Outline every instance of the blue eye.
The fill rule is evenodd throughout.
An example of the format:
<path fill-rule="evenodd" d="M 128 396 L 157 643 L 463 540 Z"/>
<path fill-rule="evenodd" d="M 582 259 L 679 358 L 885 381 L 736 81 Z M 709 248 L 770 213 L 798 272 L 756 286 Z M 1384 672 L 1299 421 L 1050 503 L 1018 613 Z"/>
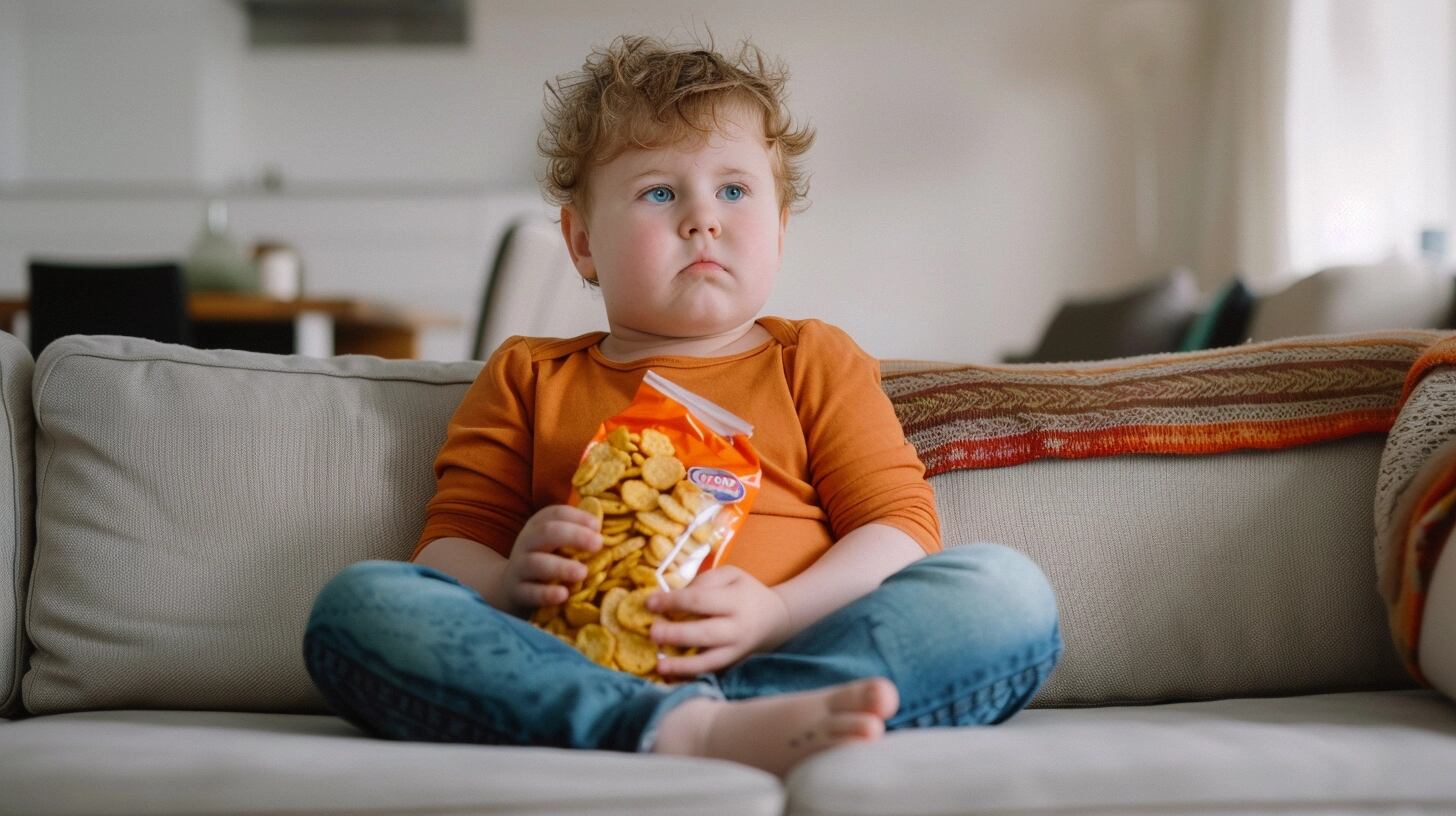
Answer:
<path fill-rule="evenodd" d="M 674 196 L 671 190 L 665 187 L 659 186 L 650 189 L 643 195 L 649 200 L 655 203 L 666 203 L 672 200 Z"/>
<path fill-rule="evenodd" d="M 724 199 L 728 201 L 736 201 L 740 200 L 746 195 L 746 191 L 742 186 L 735 184 L 728 184 L 720 191 Z"/>

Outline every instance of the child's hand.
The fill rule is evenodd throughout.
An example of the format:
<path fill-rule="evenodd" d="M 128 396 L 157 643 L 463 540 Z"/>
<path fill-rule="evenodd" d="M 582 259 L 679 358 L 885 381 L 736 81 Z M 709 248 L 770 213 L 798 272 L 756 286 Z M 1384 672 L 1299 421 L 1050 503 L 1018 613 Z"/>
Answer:
<path fill-rule="evenodd" d="M 790 620 L 787 606 L 778 594 L 738 567 L 724 566 L 700 573 L 688 587 L 670 592 L 655 593 L 647 601 L 648 610 L 658 614 L 681 612 L 702 616 L 699 620 L 680 622 L 660 620 L 653 624 L 650 637 L 657 643 L 701 648 L 697 655 L 659 659 L 657 669 L 663 675 L 689 675 L 714 671 L 729 666 L 752 652 L 776 646 L 789 636 Z"/>
<path fill-rule="evenodd" d="M 571 548 L 581 551 L 598 551 L 602 545 L 598 519 L 594 515 L 567 505 L 550 505 L 535 513 L 526 523 L 517 537 L 506 568 L 501 574 L 497 597 L 504 598 L 512 611 L 518 614 L 538 607 L 566 602 L 569 593 L 565 585 L 584 579 L 587 574 L 586 565 L 556 553 L 558 549 Z"/>

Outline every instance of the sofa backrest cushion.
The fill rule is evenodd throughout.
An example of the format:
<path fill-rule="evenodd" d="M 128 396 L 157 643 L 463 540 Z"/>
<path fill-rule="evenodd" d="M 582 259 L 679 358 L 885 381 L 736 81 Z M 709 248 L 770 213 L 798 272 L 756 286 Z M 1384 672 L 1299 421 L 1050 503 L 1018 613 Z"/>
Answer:
<path fill-rule="evenodd" d="M 356 357 L 313 359 L 197 349 L 117 337 L 71 337 L 51 345 L 37 361 L 34 394 L 37 434 L 37 527 L 28 627 L 34 650 L 23 684 L 24 707 L 35 714 L 90 708 L 148 708 L 325 711 L 301 662 L 301 636 L 316 591 L 339 569 L 361 559 L 407 557 L 423 522 L 423 508 L 435 489 L 432 464 L 451 414 L 479 370 L 479 363 L 435 363 Z"/>
<path fill-rule="evenodd" d="M 1365 332 L 1393 329 L 1448 328 L 1452 326 L 1452 278 L 1446 274 L 1434 274 L 1420 265 L 1390 262 L 1371 266 L 1332 267 L 1303 278 L 1282 290 L 1259 297 L 1254 306 L 1247 333 L 1254 343 L 1302 335 Z"/>
<path fill-rule="evenodd" d="M 1199 294 L 1195 277 L 1189 269 L 1179 267 L 1173 270 L 1164 278 L 1128 291 L 1102 298 L 1069 301 L 1061 306 L 1051 319 L 1036 349 L 1016 362 L 1030 363 L 1108 359 L 1134 355 L 1176 351 L 1191 322 L 1198 316 Z"/>
<path fill-rule="evenodd" d="M 1075 460 L 1044 459 L 1009 468 L 952 471 L 932 478 L 947 546 L 990 540 L 1023 551 L 1044 569 L 1056 593 L 1065 648 L 1060 663 L 1032 704 L 1037 707 L 1123 704 L 1411 687 L 1393 647 L 1375 582 L 1372 502 L 1383 443 L 1381 435 L 1368 434 L 1277 451 L 1237 451 L 1205 456 L 1128 456 Z"/>
<path fill-rule="evenodd" d="M 1404 331 L 1392 333 L 1311 337 L 1211 351 L 1059 366 L 965 366 L 885 364 L 884 385 L 932 477 L 948 546 L 988 539 L 1021 549 L 1042 565 L 1057 592 L 1066 651 L 1036 705 L 1086 705 L 1409 687 L 1387 628 L 1375 574 L 1375 488 L 1388 432 L 1401 416 L 1401 394 L 1414 365 L 1452 371 L 1443 333 Z"/>
<path fill-rule="evenodd" d="M 34 531 L 34 458 L 31 395 L 33 360 L 27 348 L 13 336 L 0 332 L 0 450 L 8 454 L 0 462 L 0 570 L 5 577 L 0 583 L 0 717 L 18 712 L 20 701 L 20 682 L 26 657 L 24 603 Z"/>

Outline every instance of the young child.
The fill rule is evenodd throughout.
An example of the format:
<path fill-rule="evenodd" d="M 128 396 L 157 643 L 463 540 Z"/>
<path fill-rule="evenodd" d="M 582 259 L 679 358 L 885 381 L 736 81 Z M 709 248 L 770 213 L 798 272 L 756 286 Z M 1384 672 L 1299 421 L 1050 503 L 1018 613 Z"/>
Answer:
<path fill-rule="evenodd" d="M 540 745 L 697 755 L 735 760 L 782 774 L 810 754 L 905 727 L 998 723 L 1028 704 L 1062 651 L 1053 594 L 1038 567 L 1011 549 L 982 543 L 942 550 L 932 491 L 879 383 L 878 365 L 842 331 L 819 321 L 758 317 L 778 274 L 789 213 L 805 194 L 799 162 L 814 134 L 792 125 L 784 104 L 784 75 L 747 42 L 732 61 L 708 48 L 675 49 L 656 39 L 623 36 L 555 85 L 541 145 L 550 162 L 545 188 L 561 206 L 561 228 L 579 275 L 601 290 L 611 331 L 569 339 L 511 338 L 494 352 L 452 419 L 436 464 L 438 488 L 410 563 L 367 561 L 344 569 L 321 591 L 308 626 L 304 655 L 311 675 L 332 708 L 371 734 L 399 739 Z M 569 645 L 523 620 L 538 606 L 560 603 L 587 568 L 559 552 L 602 547 L 597 518 L 565 503 L 580 455 L 600 422 L 628 405 L 648 368 L 748 420 L 764 468 L 761 492 L 725 561 L 682 589 L 652 596 L 650 610 L 701 616 L 676 622 L 660 617 L 650 630 L 654 642 L 699 648 L 697 654 L 659 659 L 658 672 L 679 682 L 664 686 L 595 665 Z"/>

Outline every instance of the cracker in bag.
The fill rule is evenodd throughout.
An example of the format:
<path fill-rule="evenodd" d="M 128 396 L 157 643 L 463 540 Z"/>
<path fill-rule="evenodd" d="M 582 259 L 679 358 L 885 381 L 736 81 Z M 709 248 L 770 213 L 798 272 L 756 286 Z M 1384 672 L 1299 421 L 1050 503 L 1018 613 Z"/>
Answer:
<path fill-rule="evenodd" d="M 588 578 L 569 586 L 568 602 L 539 608 L 531 622 L 575 646 L 594 662 L 661 682 L 655 671 L 658 649 L 648 636 L 655 617 L 644 605 L 651 594 L 684 587 L 700 572 L 721 563 L 750 510 L 762 482 L 759 460 L 749 441 L 753 426 L 716 405 L 648 370 L 630 406 L 598 427 L 573 476 L 570 503 L 601 518 L 603 546 L 598 552 L 566 553 L 588 566 Z M 688 654 L 674 646 L 665 646 L 663 654 Z"/>

